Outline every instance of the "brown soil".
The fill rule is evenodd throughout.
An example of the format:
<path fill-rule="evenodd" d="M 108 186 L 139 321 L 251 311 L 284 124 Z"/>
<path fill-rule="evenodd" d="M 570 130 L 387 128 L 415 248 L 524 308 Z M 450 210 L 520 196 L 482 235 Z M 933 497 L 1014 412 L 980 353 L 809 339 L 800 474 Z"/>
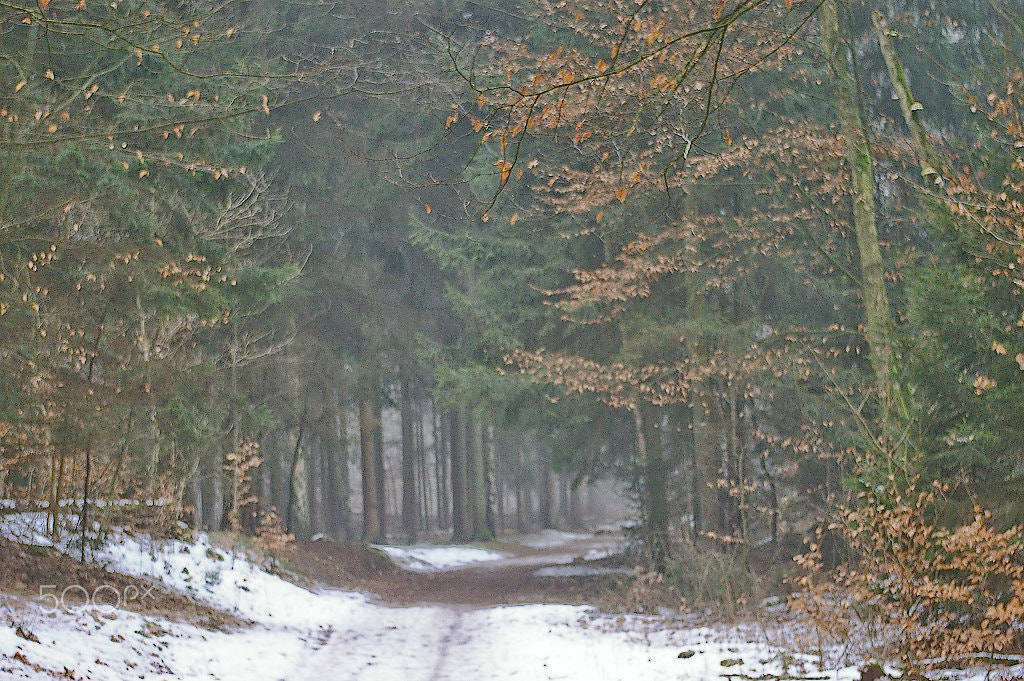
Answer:
<path fill-rule="evenodd" d="M 221 611 L 196 603 L 187 596 L 168 589 L 154 579 L 129 576 L 77 561 L 46 547 L 27 546 L 0 539 L 0 592 L 17 595 L 38 597 L 44 593 L 57 593 L 67 605 L 84 603 L 85 594 L 94 595 L 100 603 L 111 603 L 121 595 L 128 594 L 121 607 L 146 615 L 153 615 L 174 621 L 187 622 L 208 629 L 224 630 L 247 623 Z"/>
<path fill-rule="evenodd" d="M 442 604 L 473 606 L 552 602 L 572 604 L 591 603 L 606 609 L 620 610 L 622 597 L 632 579 L 629 575 L 616 574 L 584 577 L 539 577 L 534 571 L 547 566 L 563 565 L 566 554 L 583 555 L 589 547 L 584 540 L 570 545 L 539 549 L 502 545 L 499 550 L 516 553 L 513 558 L 435 572 L 411 572 L 395 566 L 385 554 L 362 544 L 321 541 L 293 543 L 282 558 L 289 571 L 323 586 L 368 592 L 393 605 Z"/>

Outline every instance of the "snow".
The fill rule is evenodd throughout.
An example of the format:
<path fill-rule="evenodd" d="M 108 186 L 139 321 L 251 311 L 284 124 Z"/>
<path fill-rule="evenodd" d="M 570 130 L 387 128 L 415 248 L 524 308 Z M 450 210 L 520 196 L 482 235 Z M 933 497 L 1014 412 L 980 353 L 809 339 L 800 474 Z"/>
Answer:
<path fill-rule="evenodd" d="M 121 610 L 106 613 L 93 608 L 51 613 L 37 602 L 3 596 L 0 612 L 9 616 L 0 618 L 0 678 L 38 680 L 54 678 L 66 669 L 74 672 L 68 678 L 102 681 L 123 681 L 130 679 L 263 679 L 286 678 L 290 670 L 300 663 L 309 646 L 307 635 L 280 629 L 253 628 L 234 632 L 212 632 L 186 624 L 174 623 Z M 17 636 L 17 626 L 38 639 L 38 643 Z"/>
<path fill-rule="evenodd" d="M 397 564 L 406 569 L 414 571 L 436 571 L 507 558 L 509 554 L 499 553 L 479 548 L 467 546 L 404 546 L 374 545 L 374 547 L 388 554 Z"/>
<path fill-rule="evenodd" d="M 591 549 L 582 557 L 586 561 L 593 561 L 609 557 L 617 554 L 621 552 L 620 546 L 615 548 L 605 549 Z"/>
<path fill-rule="evenodd" d="M 573 533 L 551 529 L 547 529 L 536 533 L 518 536 L 513 539 L 514 543 L 531 548 L 539 549 L 557 547 L 571 542 L 590 538 L 593 535 Z"/>
<path fill-rule="evenodd" d="M 7 514 L 0 518 L 0 534 L 5 538 L 23 544 L 38 546 L 53 546 L 51 540 L 45 536 L 46 516 L 45 512 L 24 512 Z"/>
<path fill-rule="evenodd" d="M 512 679 L 633 681 L 644 678 L 700 680 L 742 674 L 755 678 L 765 674 L 782 674 L 784 662 L 812 667 L 810 660 L 781 655 L 769 647 L 755 630 L 736 629 L 681 628 L 663 620 L 636 616 L 615 617 L 597 614 L 591 608 L 563 605 L 522 605 L 480 609 L 432 607 L 399 609 L 385 608 L 368 613 L 343 635 L 340 631 L 306 661 L 294 678 L 364 679 L 368 681 L 460 681 L 467 678 L 483 681 L 502 681 Z M 858 670 L 850 668 L 818 677 L 846 681 L 857 678 Z"/>
<path fill-rule="evenodd" d="M 244 554 L 215 547 L 208 536 L 199 533 L 192 541 L 155 541 L 119 532 L 95 557 L 122 573 L 151 576 L 197 599 L 254 621 L 253 625 L 230 631 L 214 631 L 104 606 L 47 611 L 47 600 L 0 595 L 0 679 L 39 681 L 62 676 L 92 681 L 207 679 L 226 681 L 306 681 L 310 679 L 381 681 L 509 681 L 514 679 L 628 681 L 643 678 L 698 680 L 730 677 L 757 678 L 767 674 L 813 675 L 817 678 L 851 681 L 860 675 L 854 666 L 820 672 L 811 656 L 789 653 L 775 645 L 763 624 L 705 627 L 686 619 L 633 615 L 606 616 L 588 607 L 542 604 L 478 608 L 438 605 L 393 608 L 365 594 L 330 590 L 311 592 L 270 573 Z M 504 558 L 502 554 L 471 547 L 380 547 L 399 560 L 430 570 Z M 980 681 L 981 676 L 965 675 L 961 681 Z M 594 569 L 570 564 L 560 569 Z M 1024 673 L 1024 664 L 1011 669 Z"/>
<path fill-rule="evenodd" d="M 332 592 L 328 595 L 313 593 L 266 571 L 243 555 L 213 547 L 207 534 L 197 533 L 194 542 L 170 541 L 155 542 L 121 534 L 93 555 L 94 559 L 112 569 L 129 575 L 153 577 L 208 604 L 244 618 L 259 622 L 303 626 L 315 625 L 365 599 L 364 595 Z"/>

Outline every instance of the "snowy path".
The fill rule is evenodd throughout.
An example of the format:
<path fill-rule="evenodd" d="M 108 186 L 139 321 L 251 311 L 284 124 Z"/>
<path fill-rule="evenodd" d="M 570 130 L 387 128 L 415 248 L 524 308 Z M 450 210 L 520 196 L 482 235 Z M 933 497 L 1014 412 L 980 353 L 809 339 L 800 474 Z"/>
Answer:
<path fill-rule="evenodd" d="M 346 613 L 331 624 L 330 636 L 285 681 L 463 681 L 554 680 L 633 681 L 644 678 L 704 680 L 739 675 L 752 677 L 781 672 L 780 657 L 763 641 L 763 634 L 752 628 L 734 628 L 728 631 L 689 627 L 652 617 L 601 615 L 589 607 L 549 604 L 499 605 L 457 598 L 450 602 L 436 602 L 453 594 L 446 586 L 452 581 L 481 586 L 481 592 L 493 594 L 488 579 L 508 580 L 513 587 L 540 567 L 561 565 L 598 550 L 613 550 L 615 539 L 570 535 L 540 544 L 543 553 L 493 558 L 476 564 L 435 571 L 433 578 L 417 582 L 423 589 L 421 600 L 435 603 L 398 607 L 371 601 Z"/>
<path fill-rule="evenodd" d="M 458 632 L 461 613 L 454 609 L 437 607 L 423 608 L 397 608 L 377 607 L 362 609 L 330 630 L 330 635 L 323 647 L 312 653 L 307 660 L 290 678 L 297 680 L 382 680 L 423 681 L 446 678 L 442 674 L 452 639 Z"/>
<path fill-rule="evenodd" d="M 359 613 L 333 630 L 325 645 L 312 653 L 287 681 L 465 681 L 549 680 L 632 681 L 639 679 L 681 679 L 706 680 L 744 674 L 747 678 L 782 672 L 778 658 L 753 630 L 669 629 L 656 620 L 636 617 L 616 618 L 598 615 L 584 607 L 542 604 L 491 608 L 472 608 L 464 606 L 379 607 Z M 680 653 L 693 655 L 681 659 Z"/>

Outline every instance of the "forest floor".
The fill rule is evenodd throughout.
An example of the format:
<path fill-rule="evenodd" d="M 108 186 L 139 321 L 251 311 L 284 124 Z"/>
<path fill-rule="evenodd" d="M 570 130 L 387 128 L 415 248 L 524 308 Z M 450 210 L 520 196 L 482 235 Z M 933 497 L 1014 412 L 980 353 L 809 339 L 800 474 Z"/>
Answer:
<path fill-rule="evenodd" d="M 94 554 L 95 567 L 82 567 L 53 548 L 27 545 L 40 537 L 30 531 L 20 544 L 0 544 L 0 679 L 108 681 L 135 679 L 218 679 L 230 681 L 439 681 L 702 679 L 857 679 L 859 675 L 853 664 L 800 653 L 787 636 L 788 627 L 759 620 L 709 623 L 705 618 L 661 612 L 644 614 L 626 613 L 615 595 L 628 591 L 628 562 L 613 557 L 622 537 L 612 534 L 574 535 L 554 532 L 474 547 L 366 547 L 325 542 L 296 543 L 272 566 L 243 549 L 200 534 L 187 540 L 157 540 L 121 532 Z"/>

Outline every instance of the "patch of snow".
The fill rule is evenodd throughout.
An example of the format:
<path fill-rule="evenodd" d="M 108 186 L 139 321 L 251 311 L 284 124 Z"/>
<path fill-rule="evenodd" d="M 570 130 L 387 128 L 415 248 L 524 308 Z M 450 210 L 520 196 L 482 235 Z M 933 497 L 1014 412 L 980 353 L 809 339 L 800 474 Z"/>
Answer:
<path fill-rule="evenodd" d="M 543 679 L 601 679 L 607 681 L 633 681 L 637 679 L 704 679 L 719 678 L 726 674 L 752 677 L 781 672 L 780 657 L 755 630 L 732 629 L 680 628 L 663 619 L 638 616 L 604 617 L 585 607 L 550 605 L 525 605 L 472 611 L 464 615 L 434 678 L 454 680 L 464 678 L 464 669 L 474 669 L 474 678 L 487 681 L 522 678 Z M 857 677 L 857 669 L 848 669 L 828 677 L 844 681 Z M 683 658 L 679 654 L 692 649 L 694 655 Z"/>
<path fill-rule="evenodd" d="M 609 548 L 591 549 L 582 557 L 586 561 L 591 561 L 598 560 L 612 556 L 622 552 L 623 547 L 619 546 Z"/>
<path fill-rule="evenodd" d="M 473 564 L 503 559 L 508 557 L 508 555 L 474 547 L 464 546 L 404 546 L 374 545 L 374 547 L 386 553 L 400 566 L 409 570 L 423 572 L 442 570 Z"/>
<path fill-rule="evenodd" d="M 38 546 L 54 546 L 53 542 L 46 536 L 46 512 L 21 512 L 0 516 L 0 535 L 7 539 L 23 544 Z M 77 517 L 64 515 L 61 519 L 71 527 Z"/>
<path fill-rule="evenodd" d="M 517 536 L 510 539 L 510 542 L 531 548 L 539 549 L 556 547 L 576 541 L 590 538 L 593 535 L 573 533 L 550 529 L 546 529 L 536 533 Z"/>

